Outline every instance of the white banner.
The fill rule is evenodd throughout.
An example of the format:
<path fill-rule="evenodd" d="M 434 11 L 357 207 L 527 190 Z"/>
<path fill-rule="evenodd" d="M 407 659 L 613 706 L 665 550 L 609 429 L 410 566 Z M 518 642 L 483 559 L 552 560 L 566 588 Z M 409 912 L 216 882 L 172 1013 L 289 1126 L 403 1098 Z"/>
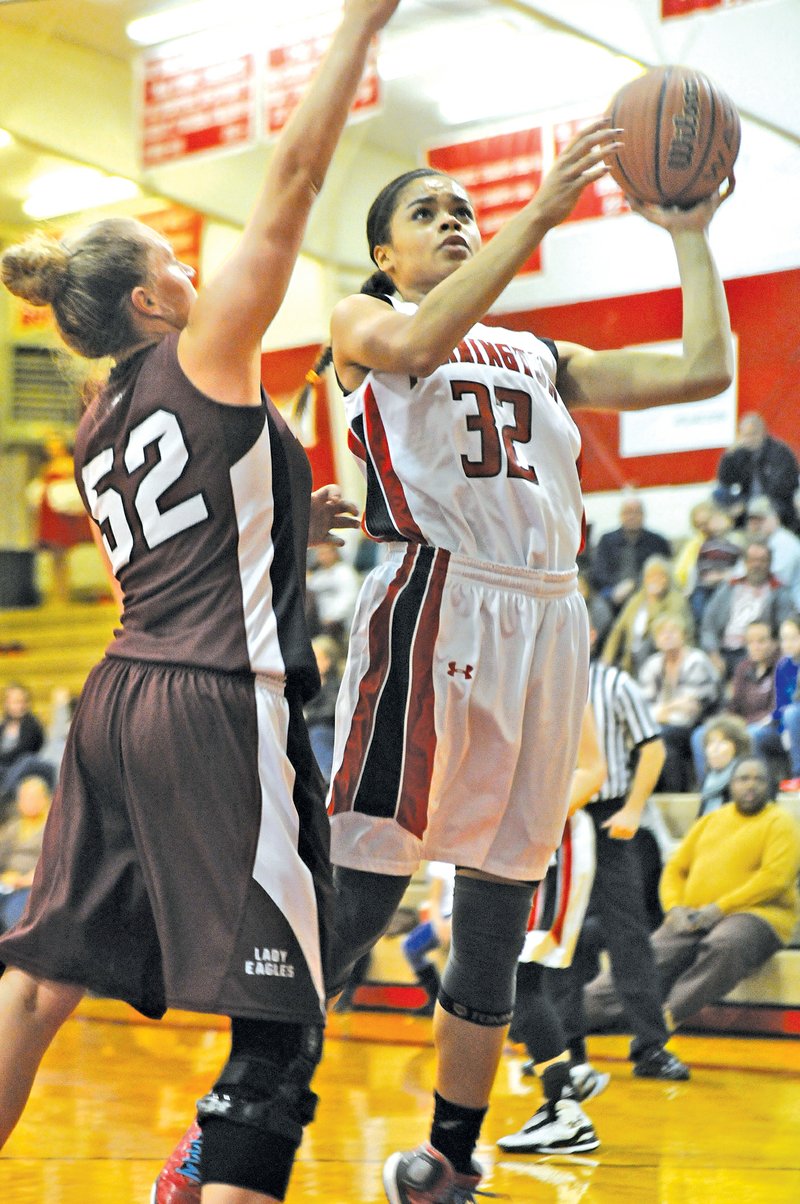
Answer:
<path fill-rule="evenodd" d="M 734 378 L 729 388 L 719 395 L 702 401 L 660 406 L 640 411 L 620 413 L 619 455 L 626 458 L 717 448 L 727 448 L 734 442 L 737 422 L 738 342 L 734 334 Z M 678 340 L 637 347 L 636 350 L 655 350 L 680 355 L 682 343 Z"/>

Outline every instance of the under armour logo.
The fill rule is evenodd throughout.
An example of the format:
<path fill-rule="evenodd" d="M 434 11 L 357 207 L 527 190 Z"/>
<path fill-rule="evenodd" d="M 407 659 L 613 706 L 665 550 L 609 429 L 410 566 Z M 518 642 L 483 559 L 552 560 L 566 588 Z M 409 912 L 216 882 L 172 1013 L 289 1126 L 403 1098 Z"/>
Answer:
<path fill-rule="evenodd" d="M 471 680 L 474 666 L 468 664 L 463 668 L 458 667 L 455 661 L 450 661 L 448 667 L 448 675 L 452 677 L 459 673 L 463 674 L 466 680 Z"/>

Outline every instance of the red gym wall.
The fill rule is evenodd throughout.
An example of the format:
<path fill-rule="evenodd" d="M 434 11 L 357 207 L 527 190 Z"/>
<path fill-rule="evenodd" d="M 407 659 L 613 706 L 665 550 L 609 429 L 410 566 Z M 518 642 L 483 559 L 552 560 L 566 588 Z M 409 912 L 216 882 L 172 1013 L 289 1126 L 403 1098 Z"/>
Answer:
<path fill-rule="evenodd" d="M 320 343 L 311 345 L 262 353 L 261 374 L 265 388 L 297 435 L 304 438 L 305 449 L 311 462 L 314 489 L 336 481 L 335 459 L 332 444 L 330 414 L 327 389 L 324 379 L 317 384 L 309 409 L 309 435 L 298 429 L 293 417 L 294 404 L 305 383 L 306 374 L 316 361 L 321 349 Z"/>
<path fill-rule="evenodd" d="M 786 441 L 800 457 L 800 269 L 732 280 L 725 284 L 733 328 L 739 339 L 738 387 L 738 413 L 754 410 L 761 412 L 771 433 Z M 595 350 L 681 338 L 681 302 L 679 288 L 657 292 L 549 307 L 494 317 L 494 322 L 516 329 L 532 329 L 537 335 L 581 343 Z M 586 492 L 613 490 L 626 485 L 641 487 L 701 482 L 713 479 L 722 449 L 621 459 L 618 454 L 618 416 L 583 411 L 575 416 L 584 440 L 583 485 Z"/>

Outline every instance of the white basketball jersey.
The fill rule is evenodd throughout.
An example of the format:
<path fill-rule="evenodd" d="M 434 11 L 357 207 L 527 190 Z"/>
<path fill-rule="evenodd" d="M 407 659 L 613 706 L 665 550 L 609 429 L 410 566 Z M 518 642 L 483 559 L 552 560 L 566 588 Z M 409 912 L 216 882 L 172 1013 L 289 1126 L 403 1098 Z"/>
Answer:
<path fill-rule="evenodd" d="M 572 570 L 585 532 L 579 474 L 580 434 L 555 388 L 556 359 L 550 347 L 532 334 L 477 323 L 442 366 L 425 379 L 370 371 L 360 386 L 345 398 L 351 449 L 360 461 L 368 483 L 364 527 L 374 539 L 426 544 L 479 560 L 546 571 Z M 415 313 L 416 305 L 390 298 L 399 312 Z"/>

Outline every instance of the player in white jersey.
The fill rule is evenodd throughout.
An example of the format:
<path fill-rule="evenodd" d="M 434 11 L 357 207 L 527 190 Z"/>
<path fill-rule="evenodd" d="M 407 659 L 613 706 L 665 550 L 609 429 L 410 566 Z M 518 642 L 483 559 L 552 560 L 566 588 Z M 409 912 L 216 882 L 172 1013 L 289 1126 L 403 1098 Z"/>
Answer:
<path fill-rule="evenodd" d="M 588 675 L 587 620 L 576 586 L 575 560 L 582 534 L 578 436 L 569 408 L 636 409 L 714 395 L 732 379 L 731 336 L 724 294 L 705 231 L 723 197 L 717 194 L 688 212 L 633 205 L 638 212 L 671 233 L 685 301 L 682 355 L 601 351 L 480 325 L 486 313 L 547 232 L 569 214 L 586 184 L 606 174 L 603 156 L 619 145 L 620 134 L 603 118 L 589 125 L 559 157 L 534 198 L 482 249 L 467 192 L 452 178 L 424 167 L 400 177 L 381 191 L 368 216 L 366 236 L 377 271 L 360 293 L 339 303 L 331 319 L 334 366 L 348 398 L 349 440 L 367 475 L 366 530 L 394 546 L 365 582 L 355 617 L 339 704 L 330 806 L 341 941 L 328 982 L 334 987 L 383 930 L 421 858 L 457 864 L 450 952 L 433 1021 L 438 1060 L 431 1143 L 388 1159 L 383 1182 L 391 1204 L 472 1200 L 481 1174 L 472 1158 L 513 1006 L 514 979 L 535 886 L 561 837 Z"/>
<path fill-rule="evenodd" d="M 303 1129 L 314 1116 L 315 1097 L 309 1086 L 322 1049 L 324 901 L 330 894 L 326 815 L 300 706 L 317 678 L 304 618 L 300 570 L 309 528 L 310 469 L 303 450 L 268 403 L 260 384 L 262 337 L 284 299 L 310 213 L 344 126 L 375 34 L 385 25 L 400 0 L 349 0 L 318 73 L 274 146 L 257 202 L 234 251 L 198 295 L 167 242 L 132 218 L 110 218 L 59 239 L 39 236 L 0 255 L 0 277 L 12 292 L 35 305 L 51 305 L 58 331 L 71 349 L 91 359 L 114 358 L 115 370 L 79 427 L 79 484 L 124 597 L 123 631 L 106 659 L 92 671 L 77 707 L 26 913 L 0 940 L 0 1146 L 17 1124 L 44 1052 L 87 988 L 128 1001 L 153 1016 L 173 1005 L 231 1016 L 231 1057 L 200 1106 L 202 1155 L 191 1176 L 205 1204 L 276 1204 L 284 1199 Z M 178 1201 L 163 1173 L 153 1191 L 156 1204 Z"/>
<path fill-rule="evenodd" d="M 371 372 L 345 399 L 350 447 L 364 464 L 369 480 L 364 528 L 374 538 L 422 543 L 485 562 L 544 571 L 574 573 L 576 549 L 581 539 L 583 511 L 578 465 L 581 444 L 579 431 L 554 388 L 558 358 L 555 346 L 531 334 L 476 323 L 443 365 L 409 387 L 409 377 Z M 398 300 L 396 295 L 387 298 L 398 313 L 413 317 L 418 305 Z"/>

